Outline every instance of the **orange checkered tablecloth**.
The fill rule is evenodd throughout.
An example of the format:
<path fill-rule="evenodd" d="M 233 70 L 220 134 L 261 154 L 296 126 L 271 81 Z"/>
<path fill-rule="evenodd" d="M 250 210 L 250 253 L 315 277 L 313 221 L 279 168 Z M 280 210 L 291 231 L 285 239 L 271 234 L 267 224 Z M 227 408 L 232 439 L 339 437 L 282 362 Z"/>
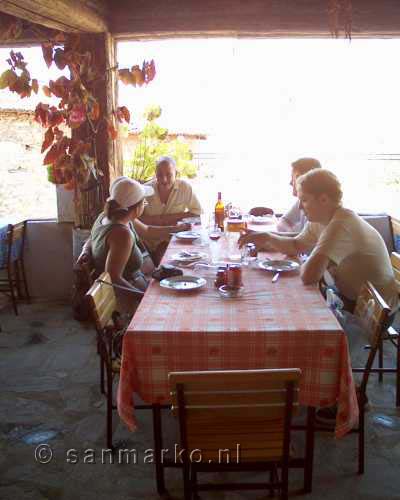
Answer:
<path fill-rule="evenodd" d="M 165 403 L 169 401 L 168 373 L 172 371 L 232 369 L 254 369 L 296 367 L 302 370 L 299 398 L 302 405 L 316 407 L 338 405 L 335 435 L 341 437 L 357 424 L 358 408 L 346 336 L 332 313 L 327 307 L 316 286 L 303 286 L 298 273 L 282 273 L 276 284 L 271 282 L 271 274 L 255 267 L 243 269 L 244 295 L 238 299 L 227 299 L 220 297 L 213 284 L 215 271 L 201 269 L 187 273 L 207 277 L 207 286 L 197 291 L 186 293 L 175 292 L 161 288 L 156 280 L 151 283 L 124 337 L 121 372 L 118 390 L 118 413 L 132 431 L 137 429 L 133 404 L 133 393 L 137 393 L 146 403 Z M 187 247 L 172 240 L 163 262 L 173 254 Z M 225 243 L 221 239 L 218 243 L 223 251 Z M 210 251 L 206 246 L 199 249 L 206 252 Z"/>

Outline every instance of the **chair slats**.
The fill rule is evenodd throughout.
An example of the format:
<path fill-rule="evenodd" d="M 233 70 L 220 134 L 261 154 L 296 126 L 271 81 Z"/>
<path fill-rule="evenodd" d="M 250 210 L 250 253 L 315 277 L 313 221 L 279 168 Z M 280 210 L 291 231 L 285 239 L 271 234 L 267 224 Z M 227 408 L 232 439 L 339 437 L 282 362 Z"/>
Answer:
<path fill-rule="evenodd" d="M 183 384 L 185 396 L 185 411 L 188 440 L 197 446 L 208 448 L 211 442 L 217 448 L 232 441 L 232 435 L 247 436 L 247 441 L 254 448 L 268 448 L 259 438 L 260 429 L 271 438 L 274 447 L 279 447 L 282 454 L 283 432 L 283 422 L 286 405 L 286 389 L 283 384 L 288 380 L 298 382 L 300 375 L 300 370 L 255 370 L 247 371 L 202 372 L 171 373 L 169 378 L 172 390 L 176 384 Z M 173 407 L 177 406 L 177 391 L 171 390 L 171 396 Z M 298 400 L 298 394 L 296 390 L 294 400 Z M 210 436 L 210 428 L 212 428 L 214 437 Z"/>
<path fill-rule="evenodd" d="M 16 242 L 16 241 L 24 238 L 25 230 L 25 222 L 20 222 L 20 223 L 13 225 L 12 236 L 12 241 L 13 243 Z"/>
<path fill-rule="evenodd" d="M 117 305 L 116 298 L 109 273 L 103 273 L 98 279 L 87 293 L 87 295 L 92 302 L 92 308 L 97 322 L 100 329 L 104 328 L 110 321 Z"/>
<path fill-rule="evenodd" d="M 113 398 L 113 377 L 119 373 L 119 363 L 114 359 L 112 342 L 109 335 L 115 333 L 114 316 L 116 310 L 117 302 L 109 273 L 104 272 L 99 277 L 92 285 L 86 294 L 91 310 L 93 320 L 96 326 L 98 343 L 98 352 L 100 355 L 100 381 L 101 391 L 106 395 L 107 401 L 107 447 L 112 448 L 112 420 Z M 104 371 L 106 375 L 107 389 L 104 388 Z M 110 325 L 110 329 L 105 328 Z"/>
<path fill-rule="evenodd" d="M 198 392 L 185 391 L 185 401 L 187 409 L 191 409 L 193 405 L 205 407 L 210 406 L 214 407 L 219 406 L 242 407 L 258 405 L 270 406 L 271 405 L 279 405 L 284 406 L 286 401 L 286 391 L 283 389 L 278 389 L 274 390 L 270 389 L 269 390 L 249 392 L 240 391 L 228 393 L 224 393 L 219 391 L 215 393 Z M 172 393 L 172 399 L 175 400 L 176 395 Z M 299 393 L 296 390 L 296 395 Z"/>
<path fill-rule="evenodd" d="M 29 301 L 30 299 L 25 271 L 24 258 L 24 247 L 26 224 L 26 220 L 15 225 L 9 224 L 7 229 L 6 246 L 6 252 L 4 258 L 0 258 L 0 270 L 6 270 L 6 277 L 0 277 L 0 291 L 10 293 L 13 306 L 16 315 L 18 315 L 17 299 L 24 298 Z"/>
<path fill-rule="evenodd" d="M 247 463 L 250 467 L 282 467 L 282 487 L 285 499 L 287 494 L 287 482 L 290 451 L 290 423 L 293 412 L 298 404 L 298 385 L 301 374 L 300 369 L 284 369 L 280 370 L 248 370 L 201 372 L 177 372 L 169 374 L 172 401 L 179 417 L 181 442 L 180 447 L 187 452 L 183 463 L 183 472 L 185 487 L 185 499 L 191 495 L 186 492 L 191 488 L 189 478 L 191 469 L 195 472 L 197 465 L 218 470 L 218 465 Z M 199 489 L 204 489 L 207 485 L 199 485 Z M 249 485 L 241 483 L 242 487 Z"/>
<path fill-rule="evenodd" d="M 374 345 L 379 342 L 382 335 L 382 326 L 386 324 L 390 311 L 389 307 L 381 296 L 370 282 L 366 282 L 361 288 L 355 307 L 354 314 L 359 317 L 361 321 L 364 325 L 371 344 Z"/>
<path fill-rule="evenodd" d="M 275 370 L 243 370 L 219 371 L 213 371 L 173 372 L 169 374 L 170 387 L 173 388 L 171 392 L 175 392 L 176 384 L 184 380 L 185 389 L 185 393 L 196 390 L 201 391 L 214 392 L 218 390 L 223 391 L 232 390 L 233 386 L 235 391 L 244 390 L 248 392 L 253 390 L 258 391 L 270 389 L 281 389 L 285 387 L 285 383 L 291 381 L 297 382 L 300 376 L 301 370 L 281 369 Z M 273 372 L 273 379 L 268 375 Z"/>

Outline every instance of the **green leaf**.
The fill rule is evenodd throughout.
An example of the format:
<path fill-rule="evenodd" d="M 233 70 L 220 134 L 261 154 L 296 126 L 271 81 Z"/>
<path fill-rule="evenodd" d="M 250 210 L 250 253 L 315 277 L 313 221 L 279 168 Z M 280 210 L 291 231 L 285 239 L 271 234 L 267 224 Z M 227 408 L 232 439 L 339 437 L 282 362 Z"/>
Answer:
<path fill-rule="evenodd" d="M 0 75 L 0 89 L 4 89 L 15 83 L 18 77 L 17 77 L 16 73 L 12 70 L 9 69 L 5 71 Z"/>

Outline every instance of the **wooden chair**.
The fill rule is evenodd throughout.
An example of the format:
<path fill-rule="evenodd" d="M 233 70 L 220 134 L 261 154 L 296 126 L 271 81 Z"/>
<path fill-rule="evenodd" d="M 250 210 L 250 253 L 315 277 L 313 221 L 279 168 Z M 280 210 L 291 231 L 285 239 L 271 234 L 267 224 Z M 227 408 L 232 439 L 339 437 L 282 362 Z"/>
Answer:
<path fill-rule="evenodd" d="M 183 459 L 184 500 L 195 499 L 199 490 L 246 489 L 269 488 L 272 494 L 274 489 L 280 489 L 282 499 L 288 498 L 288 479 L 291 462 L 291 424 L 292 416 L 298 409 L 298 384 L 301 374 L 299 369 L 271 370 L 217 371 L 191 372 L 174 372 L 169 374 L 169 380 L 173 411 L 178 415 L 180 432 L 180 447 Z M 198 484 L 197 479 L 198 472 L 222 471 L 238 471 L 249 470 L 270 471 L 270 481 L 261 483 Z M 281 469 L 281 479 L 276 473 Z"/>
<path fill-rule="evenodd" d="M 97 336 L 97 351 L 100 357 L 100 392 L 105 395 L 107 401 L 106 424 L 106 440 L 108 448 L 114 449 L 112 438 L 112 410 L 117 408 L 113 401 L 113 387 L 115 378 L 120 374 L 120 358 L 122 351 L 122 340 L 127 326 L 122 317 L 117 310 L 117 301 L 110 275 L 105 271 L 95 280 L 86 295 L 90 310 L 92 319 L 95 325 Z M 152 405 L 140 404 L 135 404 L 135 409 L 152 409 Z"/>
<path fill-rule="evenodd" d="M 399 332 L 395 330 L 391 325 L 383 335 L 378 348 L 378 368 L 372 370 L 378 373 L 379 382 L 383 382 L 383 375 L 386 373 L 396 373 L 396 406 L 400 407 L 400 351 Z M 396 359 L 395 366 L 391 367 L 384 367 L 383 348 L 385 341 L 388 341 L 392 343 L 396 349 Z M 394 274 L 398 290 L 400 296 L 400 254 L 392 251 L 391 256 L 391 261 Z"/>
<path fill-rule="evenodd" d="M 359 426 L 353 431 L 359 434 L 358 440 L 359 442 L 358 463 L 358 473 L 363 475 L 365 467 L 365 406 L 367 399 L 366 391 L 370 373 L 379 372 L 380 368 L 376 369 L 372 368 L 374 361 L 383 337 L 385 335 L 390 309 L 378 292 L 370 282 L 366 282 L 362 287 L 359 294 L 355 308 L 354 314 L 358 317 L 365 332 L 368 335 L 370 344 L 370 350 L 365 367 L 361 368 L 353 368 L 353 372 L 363 373 L 361 382 L 357 388 L 357 396 L 359 408 Z"/>
<path fill-rule="evenodd" d="M 113 383 L 120 370 L 120 361 L 118 355 L 124 329 L 118 312 L 116 311 L 117 303 L 115 294 L 109 274 L 104 271 L 93 284 L 86 295 L 97 334 L 97 346 L 100 359 L 100 390 L 106 396 L 107 402 L 107 428 L 106 432 L 107 446 L 112 449 L 113 448 L 112 437 L 112 410 L 116 408 L 113 403 Z"/>
<path fill-rule="evenodd" d="M 18 316 L 17 299 L 23 299 L 30 300 L 26 277 L 24 262 L 24 252 L 26 221 L 13 225 L 9 224 L 7 231 L 6 246 L 7 248 L 4 262 L 0 262 L 0 271 L 4 271 L 4 276 L 0 277 L 0 291 L 10 293 L 13 307 L 15 314 Z"/>

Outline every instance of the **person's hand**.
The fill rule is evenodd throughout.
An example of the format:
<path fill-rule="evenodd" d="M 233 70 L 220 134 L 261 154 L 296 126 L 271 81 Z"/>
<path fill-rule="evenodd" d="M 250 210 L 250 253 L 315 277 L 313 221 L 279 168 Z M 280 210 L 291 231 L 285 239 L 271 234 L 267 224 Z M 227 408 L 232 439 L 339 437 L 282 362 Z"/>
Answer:
<path fill-rule="evenodd" d="M 91 257 L 90 253 L 83 251 L 78 257 L 76 263 L 78 266 L 89 265 L 91 261 Z"/>
<path fill-rule="evenodd" d="M 256 246 L 257 250 L 264 249 L 268 245 L 268 241 L 269 237 L 268 233 L 258 232 L 250 230 L 246 230 L 242 232 L 240 237 L 238 241 L 238 244 L 240 248 L 248 243 L 252 243 Z"/>

